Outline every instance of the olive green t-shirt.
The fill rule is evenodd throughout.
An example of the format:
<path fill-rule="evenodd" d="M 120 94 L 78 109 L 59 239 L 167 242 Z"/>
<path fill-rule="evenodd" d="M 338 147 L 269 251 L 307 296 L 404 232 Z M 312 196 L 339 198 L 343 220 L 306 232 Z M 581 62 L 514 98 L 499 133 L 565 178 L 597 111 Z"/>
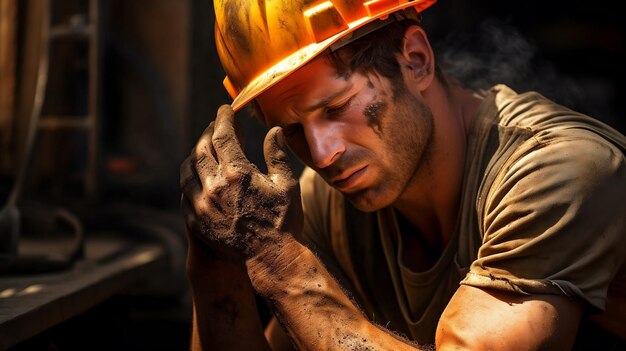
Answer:
<path fill-rule="evenodd" d="M 404 266 L 398 255 L 403 245 L 393 207 L 371 213 L 357 211 L 334 189 L 310 169 L 305 170 L 300 180 L 306 228 L 299 240 L 314 250 L 329 270 L 345 287 L 371 320 L 420 343 L 433 343 L 439 316 L 460 284 L 530 294 L 559 294 L 582 300 L 591 312 L 604 312 L 608 301 L 626 301 L 626 159 L 626 137 L 598 121 L 554 103 L 535 92 L 518 94 L 501 84 L 488 91 L 473 118 L 468 137 L 461 204 L 454 235 L 434 266 L 424 272 L 415 272 Z"/>

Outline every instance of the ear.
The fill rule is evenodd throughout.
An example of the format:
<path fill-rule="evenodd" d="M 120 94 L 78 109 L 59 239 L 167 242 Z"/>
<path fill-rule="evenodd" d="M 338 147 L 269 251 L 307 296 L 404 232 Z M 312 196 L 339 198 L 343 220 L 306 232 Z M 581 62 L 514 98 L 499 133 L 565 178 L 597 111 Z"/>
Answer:
<path fill-rule="evenodd" d="M 435 65 L 434 55 L 426 34 L 422 28 L 418 26 L 410 26 L 405 32 L 404 38 L 402 44 L 402 50 L 399 62 L 401 66 L 405 81 L 410 89 L 416 89 L 421 92 L 427 89 L 431 84 L 434 78 L 434 63 Z"/>

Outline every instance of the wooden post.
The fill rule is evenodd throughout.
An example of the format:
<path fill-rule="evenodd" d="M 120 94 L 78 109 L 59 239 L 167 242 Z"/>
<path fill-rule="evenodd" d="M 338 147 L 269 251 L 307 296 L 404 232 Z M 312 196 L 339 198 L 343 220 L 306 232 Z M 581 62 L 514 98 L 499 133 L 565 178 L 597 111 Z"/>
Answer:
<path fill-rule="evenodd" d="M 16 0 L 0 0 L 0 174 L 9 174 L 15 161 L 16 153 L 12 151 L 13 122 L 15 121 L 15 94 L 16 72 L 16 33 L 17 11 L 17 4 Z"/>

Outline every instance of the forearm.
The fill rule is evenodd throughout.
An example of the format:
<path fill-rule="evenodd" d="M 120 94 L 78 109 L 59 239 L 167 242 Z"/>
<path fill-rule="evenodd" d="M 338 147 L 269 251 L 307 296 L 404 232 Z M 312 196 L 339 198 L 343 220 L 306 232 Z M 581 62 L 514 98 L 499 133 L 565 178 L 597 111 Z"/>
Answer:
<path fill-rule="evenodd" d="M 191 350 L 265 350 L 269 349 L 263 334 L 261 322 L 259 317 L 253 290 L 246 272 L 244 264 L 213 257 L 201 248 L 196 248 L 192 246 L 189 251 L 188 260 L 188 275 L 193 295 L 194 307 L 193 329 L 191 344 Z"/>
<path fill-rule="evenodd" d="M 298 348 L 302 350 L 410 350 L 415 350 L 416 347 L 371 323 L 347 296 L 312 252 L 292 239 L 288 239 L 279 247 L 266 254 L 254 258 L 248 261 L 248 271 L 254 288 L 273 305 L 278 318 Z"/>

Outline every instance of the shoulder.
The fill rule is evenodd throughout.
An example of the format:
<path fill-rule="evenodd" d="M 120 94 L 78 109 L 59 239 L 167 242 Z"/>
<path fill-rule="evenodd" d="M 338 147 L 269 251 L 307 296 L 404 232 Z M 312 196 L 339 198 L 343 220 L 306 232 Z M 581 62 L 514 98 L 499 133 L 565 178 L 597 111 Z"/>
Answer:
<path fill-rule="evenodd" d="M 502 128 L 516 128 L 523 129 L 533 134 L 536 139 L 545 140 L 583 130 L 594 133 L 626 150 L 626 137 L 602 121 L 569 108 L 554 101 L 535 91 L 530 91 L 522 93 L 518 93 L 504 85 L 496 85 L 487 93 L 492 96 L 494 106 L 497 112 L 497 124 Z"/>
<path fill-rule="evenodd" d="M 503 196 L 503 191 L 529 191 L 521 188 L 525 184 L 535 189 L 545 186 L 574 191 L 591 190 L 609 181 L 624 184 L 626 138 L 609 126 L 595 119 L 572 110 L 555 103 L 535 92 L 518 94 L 504 85 L 492 87 L 493 100 L 498 112 L 498 128 L 497 155 L 501 160 L 490 169 L 494 182 L 487 187 Z M 549 192 L 541 194 L 547 197 Z"/>
<path fill-rule="evenodd" d="M 586 300 L 599 309 L 603 309 L 606 301 L 606 290 L 614 274 L 624 262 L 626 247 L 622 244 L 626 236 L 626 161 L 622 150 L 596 133 L 579 129 L 546 140 L 529 142 L 530 147 L 511 158 L 497 171 L 498 175 L 487 193 L 482 221 L 483 243 L 473 271 L 483 276 L 499 277 L 526 292 L 537 293 L 557 293 L 555 286 L 567 295 L 576 296 Z"/>
<path fill-rule="evenodd" d="M 608 138 L 596 130 L 567 125 L 554 126 L 547 130 L 535 131 L 530 138 L 517 148 L 499 170 L 494 184 L 502 195 L 502 191 L 527 194 L 534 193 L 557 203 L 577 199 L 610 199 L 622 201 L 626 187 L 626 160 L 623 147 Z"/>
<path fill-rule="evenodd" d="M 572 110 L 549 99 L 540 93 L 535 91 L 530 91 L 518 93 L 505 85 L 496 85 L 487 93 L 493 95 L 493 102 L 497 110 L 499 123 L 504 126 L 516 126 L 522 128 L 536 128 L 545 127 L 552 122 L 556 122 L 554 118 L 560 116 L 580 116 L 581 114 Z"/>
<path fill-rule="evenodd" d="M 537 93 L 517 94 L 504 86 L 491 97 L 498 114 L 493 130 L 497 150 L 488 165 L 482 183 L 477 202 L 479 228 L 482 243 L 466 283 L 470 285 L 533 293 L 561 293 L 582 298 L 602 310 L 606 300 L 606 290 L 615 272 L 624 262 L 626 248 L 623 244 L 626 235 L 626 160 L 624 153 L 626 142 L 624 136 L 598 121 L 554 103 Z"/>

